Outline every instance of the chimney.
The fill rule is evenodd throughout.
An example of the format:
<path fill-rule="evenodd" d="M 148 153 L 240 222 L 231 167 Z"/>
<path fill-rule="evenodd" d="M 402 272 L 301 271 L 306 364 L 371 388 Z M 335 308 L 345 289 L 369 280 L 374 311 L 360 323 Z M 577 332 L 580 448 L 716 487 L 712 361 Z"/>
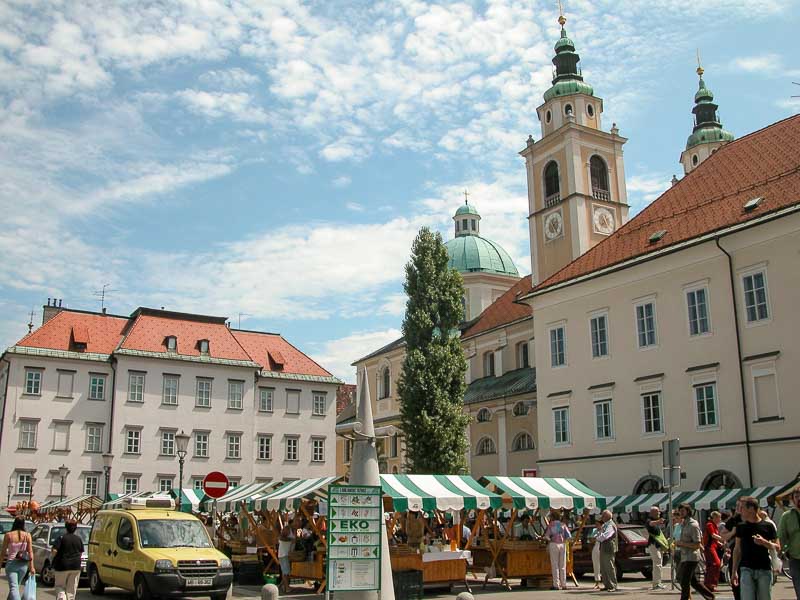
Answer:
<path fill-rule="evenodd" d="M 102 309 L 102 314 L 105 315 L 107 314 L 107 309 L 108 308 L 104 307 Z"/>
<path fill-rule="evenodd" d="M 63 300 L 54 298 L 47 298 L 47 304 L 43 308 L 42 326 L 43 325 L 63 310 L 61 305 Z"/>

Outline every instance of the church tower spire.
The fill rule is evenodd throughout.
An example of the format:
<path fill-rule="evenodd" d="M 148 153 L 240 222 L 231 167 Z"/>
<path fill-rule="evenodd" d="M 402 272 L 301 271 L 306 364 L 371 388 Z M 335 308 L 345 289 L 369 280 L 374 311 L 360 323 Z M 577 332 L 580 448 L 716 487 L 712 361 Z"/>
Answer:
<path fill-rule="evenodd" d="M 683 165 L 685 174 L 689 173 L 719 148 L 734 139 L 733 134 L 723 128 L 718 113 L 718 106 L 714 101 L 714 95 L 707 86 L 703 78 L 704 70 L 700 62 L 698 52 L 698 66 L 696 70 L 699 80 L 699 86 L 694 98 L 695 104 L 692 110 L 694 117 L 694 125 L 692 133 L 688 138 L 685 149 L 681 154 L 680 161 Z"/>

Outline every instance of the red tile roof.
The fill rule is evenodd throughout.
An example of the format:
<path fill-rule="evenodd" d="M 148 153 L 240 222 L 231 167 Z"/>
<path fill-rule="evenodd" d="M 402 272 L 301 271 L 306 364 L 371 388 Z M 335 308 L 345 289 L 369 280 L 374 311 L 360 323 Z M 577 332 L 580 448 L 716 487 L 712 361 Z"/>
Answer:
<path fill-rule="evenodd" d="M 110 354 L 116 349 L 122 337 L 128 319 L 109 315 L 62 310 L 40 327 L 20 340 L 16 345 L 20 346 L 61 350 L 72 350 L 73 331 L 84 332 L 87 344 L 85 352 L 89 353 Z M 76 337 L 73 341 L 80 342 Z"/>
<path fill-rule="evenodd" d="M 652 252 L 754 219 L 775 211 L 800 203 L 800 114 L 778 122 L 728 144 L 720 149 L 616 232 L 537 286 L 533 291 L 539 291 Z M 757 208 L 748 213 L 743 208 L 745 202 L 756 197 L 764 197 Z M 662 239 L 654 243 L 649 242 L 650 236 L 660 230 L 667 231 Z"/>
<path fill-rule="evenodd" d="M 482 312 L 478 319 L 462 333 L 462 338 L 474 335 L 531 316 L 532 312 L 530 305 L 513 302 L 523 294 L 531 289 L 531 275 L 522 278 L 513 286 Z"/>
<path fill-rule="evenodd" d="M 251 357 L 253 361 L 262 365 L 265 370 L 294 374 L 301 374 L 328 377 L 332 375 L 310 358 L 292 345 L 278 334 L 274 334 L 232 329 L 231 332 Z M 281 365 L 270 359 L 277 354 L 285 362 Z"/>

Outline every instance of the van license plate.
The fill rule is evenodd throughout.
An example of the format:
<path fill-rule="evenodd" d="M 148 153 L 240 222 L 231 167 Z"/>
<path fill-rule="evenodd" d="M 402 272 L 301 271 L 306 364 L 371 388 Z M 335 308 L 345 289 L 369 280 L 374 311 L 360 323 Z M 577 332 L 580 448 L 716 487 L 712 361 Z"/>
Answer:
<path fill-rule="evenodd" d="M 205 587 L 213 585 L 213 578 L 188 578 L 186 581 L 186 587 Z"/>

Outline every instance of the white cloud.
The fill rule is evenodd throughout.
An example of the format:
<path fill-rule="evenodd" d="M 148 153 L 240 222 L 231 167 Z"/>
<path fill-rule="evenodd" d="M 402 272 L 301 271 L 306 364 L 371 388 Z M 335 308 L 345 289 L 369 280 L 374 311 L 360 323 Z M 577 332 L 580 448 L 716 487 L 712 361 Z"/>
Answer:
<path fill-rule="evenodd" d="M 780 56 L 773 54 L 756 55 L 736 58 L 731 61 L 731 69 L 749 72 L 769 73 L 780 69 L 782 61 Z"/>
<path fill-rule="evenodd" d="M 364 205 L 356 202 L 350 201 L 345 204 L 346 209 L 355 212 L 363 212 L 365 209 Z"/>
<path fill-rule="evenodd" d="M 670 187 L 670 178 L 662 175 L 652 174 L 636 175 L 627 178 L 626 187 L 629 197 L 629 202 L 634 214 L 638 212 L 648 204 L 654 200 Z"/>
<path fill-rule="evenodd" d="M 240 68 L 235 68 L 220 70 L 211 70 L 204 73 L 199 78 L 200 82 L 207 86 L 220 88 L 225 90 L 239 88 L 245 88 L 255 85 L 260 82 L 259 77 Z"/>
<path fill-rule="evenodd" d="M 384 301 L 379 310 L 379 314 L 383 314 L 393 316 L 404 316 L 405 314 L 407 297 L 405 294 L 390 294 L 384 298 Z"/>
<path fill-rule="evenodd" d="M 225 117 L 229 117 L 238 122 L 263 123 L 268 122 L 268 115 L 263 109 L 255 104 L 253 96 L 243 92 L 209 92 L 191 89 L 186 89 L 176 93 L 176 97 L 181 100 L 193 113 L 212 119 L 219 119 Z"/>
<path fill-rule="evenodd" d="M 351 183 L 351 177 L 344 175 L 332 179 L 332 185 L 337 188 L 341 188 L 348 187 Z"/>
<path fill-rule="evenodd" d="M 335 375 L 347 383 L 355 383 L 356 373 L 355 367 L 351 366 L 352 362 L 367 355 L 401 337 L 401 330 L 393 328 L 383 330 L 363 332 L 356 332 L 347 336 L 312 345 L 311 357 Z"/>
<path fill-rule="evenodd" d="M 781 100 L 776 103 L 779 108 L 786 109 L 794 113 L 800 112 L 800 97 L 792 97 L 785 99 Z"/>

